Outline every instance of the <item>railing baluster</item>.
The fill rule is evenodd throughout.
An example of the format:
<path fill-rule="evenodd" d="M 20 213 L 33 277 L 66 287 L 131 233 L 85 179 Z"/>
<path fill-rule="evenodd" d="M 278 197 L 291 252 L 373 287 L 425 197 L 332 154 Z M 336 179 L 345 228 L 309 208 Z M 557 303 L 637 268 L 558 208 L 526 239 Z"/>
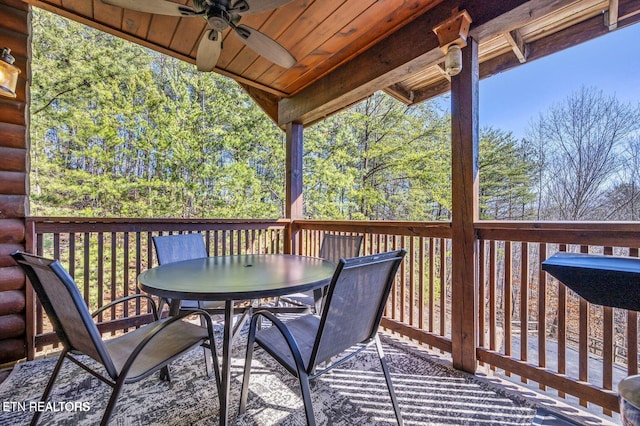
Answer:
<path fill-rule="evenodd" d="M 110 297 L 110 301 L 114 301 L 117 297 L 116 298 L 117 286 L 117 247 L 118 237 L 116 232 L 111 232 L 111 278 Z M 110 310 L 111 320 L 114 320 L 116 317 L 116 312 L 115 307 L 112 306 Z M 116 333 L 113 331 L 112 335 Z"/>
<path fill-rule="evenodd" d="M 398 280 L 397 275 L 395 281 L 395 282 L 392 288 L 391 295 L 391 307 L 390 314 L 389 316 L 394 319 L 397 319 L 398 307 Z M 395 249 L 396 242 L 394 237 L 392 237 L 393 241 L 393 249 Z"/>
<path fill-rule="evenodd" d="M 89 306 L 90 294 L 90 234 L 87 232 L 85 232 L 83 241 L 84 251 L 83 286 L 84 284 L 83 291 L 85 303 Z"/>
<path fill-rule="evenodd" d="M 409 237 L 409 250 L 410 254 L 409 259 L 409 295 L 408 299 L 409 307 L 409 324 L 415 326 L 416 322 L 415 315 L 416 294 L 415 293 L 416 290 L 415 285 L 415 248 L 414 237 Z"/>
<path fill-rule="evenodd" d="M 512 298 L 512 255 L 511 242 L 506 240 L 504 251 L 504 287 L 503 291 L 504 307 L 504 325 L 505 335 L 504 339 L 505 349 L 505 356 L 510 357 L 512 354 L 512 315 L 513 311 Z M 510 372 L 505 371 L 506 376 L 510 376 Z"/>
<path fill-rule="evenodd" d="M 542 263 L 547 257 L 547 245 L 543 243 L 539 245 L 538 279 L 538 351 L 538 365 L 542 368 L 546 368 L 546 317 L 547 313 L 546 310 L 547 304 L 546 300 L 547 284 L 546 278 L 547 278 L 546 272 L 542 270 Z M 538 383 L 541 390 L 546 390 L 546 386 L 542 383 Z"/>
<path fill-rule="evenodd" d="M 136 255 L 135 264 L 135 270 L 134 285 L 135 293 L 139 294 L 140 292 L 136 281 L 138 276 L 141 272 L 141 256 L 142 252 L 141 239 L 141 233 L 136 231 L 135 244 L 135 257 Z M 141 299 L 137 298 L 135 302 L 135 309 L 136 315 L 141 315 Z"/>
<path fill-rule="evenodd" d="M 124 232 L 123 239 L 123 293 L 122 297 L 125 297 L 129 295 L 129 254 L 129 232 Z M 129 315 L 129 304 L 124 302 L 123 307 L 124 311 L 123 316 L 128 317 Z M 120 296 L 117 294 L 116 298 Z"/>
<path fill-rule="evenodd" d="M 103 233 L 98 231 L 97 236 L 97 281 L 97 308 L 102 307 L 104 303 L 103 299 L 104 289 L 104 248 Z M 98 315 L 98 322 L 103 322 L 103 317 L 102 313 Z"/>
<path fill-rule="evenodd" d="M 478 256 L 479 260 L 478 275 L 478 328 L 478 347 L 486 347 L 485 336 L 486 332 L 485 327 L 485 315 L 486 317 L 485 308 L 486 304 L 485 301 L 486 297 L 485 292 L 485 240 L 478 240 Z"/>
<path fill-rule="evenodd" d="M 234 234 L 235 234 L 234 230 L 229 230 L 229 255 L 234 255 Z"/>
<path fill-rule="evenodd" d="M 440 278 L 439 282 L 440 286 L 440 336 L 446 336 L 446 306 L 447 293 L 446 282 L 446 270 L 447 272 L 446 263 L 446 239 L 442 238 L 440 240 Z"/>
<path fill-rule="evenodd" d="M 589 367 L 588 363 L 589 349 L 589 329 L 590 325 L 589 316 L 589 309 L 588 302 L 580 296 L 579 301 L 579 380 L 586 382 L 588 381 L 588 373 Z M 580 248 L 580 253 L 589 253 L 589 247 L 583 244 Z M 587 407 L 588 403 L 585 399 L 580 399 L 580 405 Z"/>
<path fill-rule="evenodd" d="M 53 258 L 56 259 L 60 259 L 60 234 L 56 232 L 53 236 Z"/>
<path fill-rule="evenodd" d="M 407 303 L 406 296 L 406 259 L 400 264 L 400 269 L 399 276 L 400 280 L 399 284 L 400 288 L 400 320 L 406 324 L 406 307 Z M 400 247 L 405 247 L 405 237 L 400 235 Z M 398 247 L 394 242 L 394 251 Z"/>
<path fill-rule="evenodd" d="M 147 232 L 146 235 L 147 258 L 146 269 L 154 267 L 153 259 L 153 255 L 154 251 L 153 246 L 153 236 L 152 232 Z M 207 230 L 206 235 L 206 239 L 207 251 L 208 253 L 209 239 L 209 233 Z M 151 313 L 151 307 L 149 303 L 146 303 L 147 308 L 145 313 Z"/>
<path fill-rule="evenodd" d="M 527 242 L 521 242 L 520 258 L 520 359 L 523 361 L 528 361 L 528 330 L 529 306 L 528 302 L 529 298 L 529 246 Z M 527 383 L 527 379 L 524 377 L 520 377 L 523 383 Z"/>
<path fill-rule="evenodd" d="M 627 344 L 627 368 L 629 376 L 638 374 L 638 313 L 635 311 L 627 311 L 627 332 L 626 336 Z M 629 256 L 634 257 L 639 257 L 639 252 L 638 248 L 629 248 Z"/>
<path fill-rule="evenodd" d="M 492 239 L 489 243 L 489 324 L 490 336 L 489 349 L 493 351 L 501 351 L 501 347 L 497 347 L 497 286 L 496 288 L 497 270 L 496 241 Z"/>
<path fill-rule="evenodd" d="M 69 252 L 68 267 L 68 271 L 71 277 L 75 278 L 75 254 L 76 256 L 75 249 L 75 233 L 69 233 Z"/>
<path fill-rule="evenodd" d="M 419 311 L 418 312 L 418 328 L 423 329 L 425 328 L 425 317 L 424 313 L 425 305 L 425 285 L 424 281 L 425 267 L 425 259 L 424 255 L 425 249 L 425 237 L 419 237 L 419 256 L 418 263 L 419 261 L 418 275 L 418 295 L 417 293 Z"/>
<path fill-rule="evenodd" d="M 36 322 L 35 327 L 37 336 L 43 334 L 44 328 L 44 314 L 42 306 L 38 298 L 36 304 Z M 43 256 L 43 235 L 36 233 L 36 254 L 42 256 Z M 37 345 L 36 347 L 39 351 L 42 347 L 42 345 Z"/>
<path fill-rule="evenodd" d="M 434 321 L 435 323 L 435 255 L 436 251 L 435 248 L 435 241 L 437 240 L 432 237 L 428 239 L 429 243 L 429 280 L 428 284 L 429 288 L 429 316 L 428 331 L 432 334 L 435 329 Z"/>
<path fill-rule="evenodd" d="M 60 234 L 56 232 L 53 236 L 53 258 L 56 259 L 60 259 Z M 54 345 L 54 348 L 58 348 L 58 344 L 57 341 Z"/>
<path fill-rule="evenodd" d="M 614 332 L 613 315 L 613 308 L 609 307 L 603 307 L 603 359 L 602 370 L 603 378 L 602 387 L 605 389 L 611 390 L 613 386 L 613 365 L 614 361 L 613 356 L 613 336 Z M 613 255 L 613 247 L 605 247 L 603 253 L 605 255 Z M 611 410 L 604 409 L 604 414 L 611 416 L 612 414 Z"/>
<path fill-rule="evenodd" d="M 566 329 L 566 305 L 567 301 L 566 288 L 562 283 L 558 282 L 558 328 L 557 332 L 558 336 L 558 373 L 562 375 L 566 375 L 566 344 L 567 340 Z M 561 244 L 558 251 L 566 251 L 566 245 Z M 566 394 L 562 391 L 558 391 L 558 396 L 564 398 Z"/>

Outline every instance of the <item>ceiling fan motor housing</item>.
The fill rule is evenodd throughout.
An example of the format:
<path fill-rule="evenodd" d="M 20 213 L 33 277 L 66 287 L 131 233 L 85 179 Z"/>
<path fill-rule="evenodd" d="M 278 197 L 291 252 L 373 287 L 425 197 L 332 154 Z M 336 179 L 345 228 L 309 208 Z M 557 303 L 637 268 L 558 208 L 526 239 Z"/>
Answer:
<path fill-rule="evenodd" d="M 229 23 L 231 18 L 230 14 L 225 10 L 221 8 L 216 5 L 212 5 L 207 12 L 207 21 L 210 27 L 215 30 L 220 32 L 224 30 L 229 27 Z"/>

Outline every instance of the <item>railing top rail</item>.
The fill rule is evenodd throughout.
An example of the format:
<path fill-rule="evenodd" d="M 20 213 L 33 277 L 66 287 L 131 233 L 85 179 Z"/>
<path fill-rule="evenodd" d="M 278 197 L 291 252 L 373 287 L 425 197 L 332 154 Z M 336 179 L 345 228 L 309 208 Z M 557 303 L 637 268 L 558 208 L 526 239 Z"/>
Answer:
<path fill-rule="evenodd" d="M 58 217 L 27 217 L 27 223 L 33 223 L 37 232 L 47 233 L 76 232 L 174 232 L 220 230 L 285 229 L 291 222 L 286 219 L 162 219 L 114 218 L 80 218 Z"/>
<path fill-rule="evenodd" d="M 478 233 L 478 238 L 485 240 L 494 240 L 528 242 L 574 244 L 625 247 L 640 247 L 640 222 L 579 222 L 575 221 L 551 222 L 498 221 L 482 221 L 476 223 L 475 227 Z"/>
<path fill-rule="evenodd" d="M 483 220 L 475 223 L 474 226 L 478 229 L 506 229 L 529 230 L 546 229 L 574 231 L 581 230 L 594 230 L 607 231 L 611 230 L 626 231 L 630 232 L 634 231 L 640 233 L 640 222 L 634 221 L 540 221 L 493 221 Z"/>
<path fill-rule="evenodd" d="M 308 230 L 330 231 L 360 233 L 384 234 L 423 237 L 451 238 L 452 232 L 450 222 L 438 222 L 434 221 L 430 222 L 406 221 L 346 221 L 323 220 L 294 220 L 293 223 L 294 228 Z"/>
<path fill-rule="evenodd" d="M 137 224 L 157 223 L 161 224 L 184 223 L 202 223 L 206 224 L 227 223 L 241 224 L 263 223 L 287 225 L 291 221 L 288 219 L 236 219 L 214 218 L 119 218 L 72 217 L 57 217 L 35 216 L 30 216 L 25 219 L 37 223 L 114 223 Z"/>

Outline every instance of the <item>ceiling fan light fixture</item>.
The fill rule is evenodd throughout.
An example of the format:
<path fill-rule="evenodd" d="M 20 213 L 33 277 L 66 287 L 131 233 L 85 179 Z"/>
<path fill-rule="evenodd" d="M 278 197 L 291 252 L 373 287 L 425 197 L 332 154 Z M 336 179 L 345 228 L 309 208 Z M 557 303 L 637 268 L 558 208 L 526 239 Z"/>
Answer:
<path fill-rule="evenodd" d="M 12 98 L 16 98 L 16 91 L 18 76 L 21 72 L 19 68 L 14 65 L 15 59 L 11 54 L 10 48 L 4 48 L 0 53 L 0 95 L 3 96 Z"/>

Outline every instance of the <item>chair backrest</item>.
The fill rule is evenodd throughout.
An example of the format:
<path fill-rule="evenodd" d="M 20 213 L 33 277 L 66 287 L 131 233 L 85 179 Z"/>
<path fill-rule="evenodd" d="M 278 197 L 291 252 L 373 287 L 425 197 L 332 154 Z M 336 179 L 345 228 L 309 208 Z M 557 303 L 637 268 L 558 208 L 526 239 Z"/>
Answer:
<path fill-rule="evenodd" d="M 107 352 L 98 329 L 92 318 L 76 284 L 73 279 L 58 261 L 18 251 L 13 253 L 12 256 L 25 272 L 50 320 L 59 339 L 66 350 L 84 353 L 104 365 L 110 377 L 117 377 L 117 372 Z"/>
<path fill-rule="evenodd" d="M 406 253 L 406 249 L 385 253 L 349 259 L 341 259 L 329 287 L 325 307 L 322 314 L 320 325 L 309 367 L 319 364 L 359 343 L 366 342 L 375 337 L 397 271 Z"/>
<path fill-rule="evenodd" d="M 197 232 L 192 234 L 181 234 L 162 236 L 155 236 L 153 239 L 159 264 L 163 264 L 181 261 L 208 257 L 208 255 L 202 235 Z"/>
<path fill-rule="evenodd" d="M 363 238 L 362 236 L 350 236 L 329 234 L 325 234 L 323 238 L 319 254 L 319 257 L 330 261 L 337 264 L 341 258 L 347 259 L 359 256 L 360 250 L 362 244 Z"/>

